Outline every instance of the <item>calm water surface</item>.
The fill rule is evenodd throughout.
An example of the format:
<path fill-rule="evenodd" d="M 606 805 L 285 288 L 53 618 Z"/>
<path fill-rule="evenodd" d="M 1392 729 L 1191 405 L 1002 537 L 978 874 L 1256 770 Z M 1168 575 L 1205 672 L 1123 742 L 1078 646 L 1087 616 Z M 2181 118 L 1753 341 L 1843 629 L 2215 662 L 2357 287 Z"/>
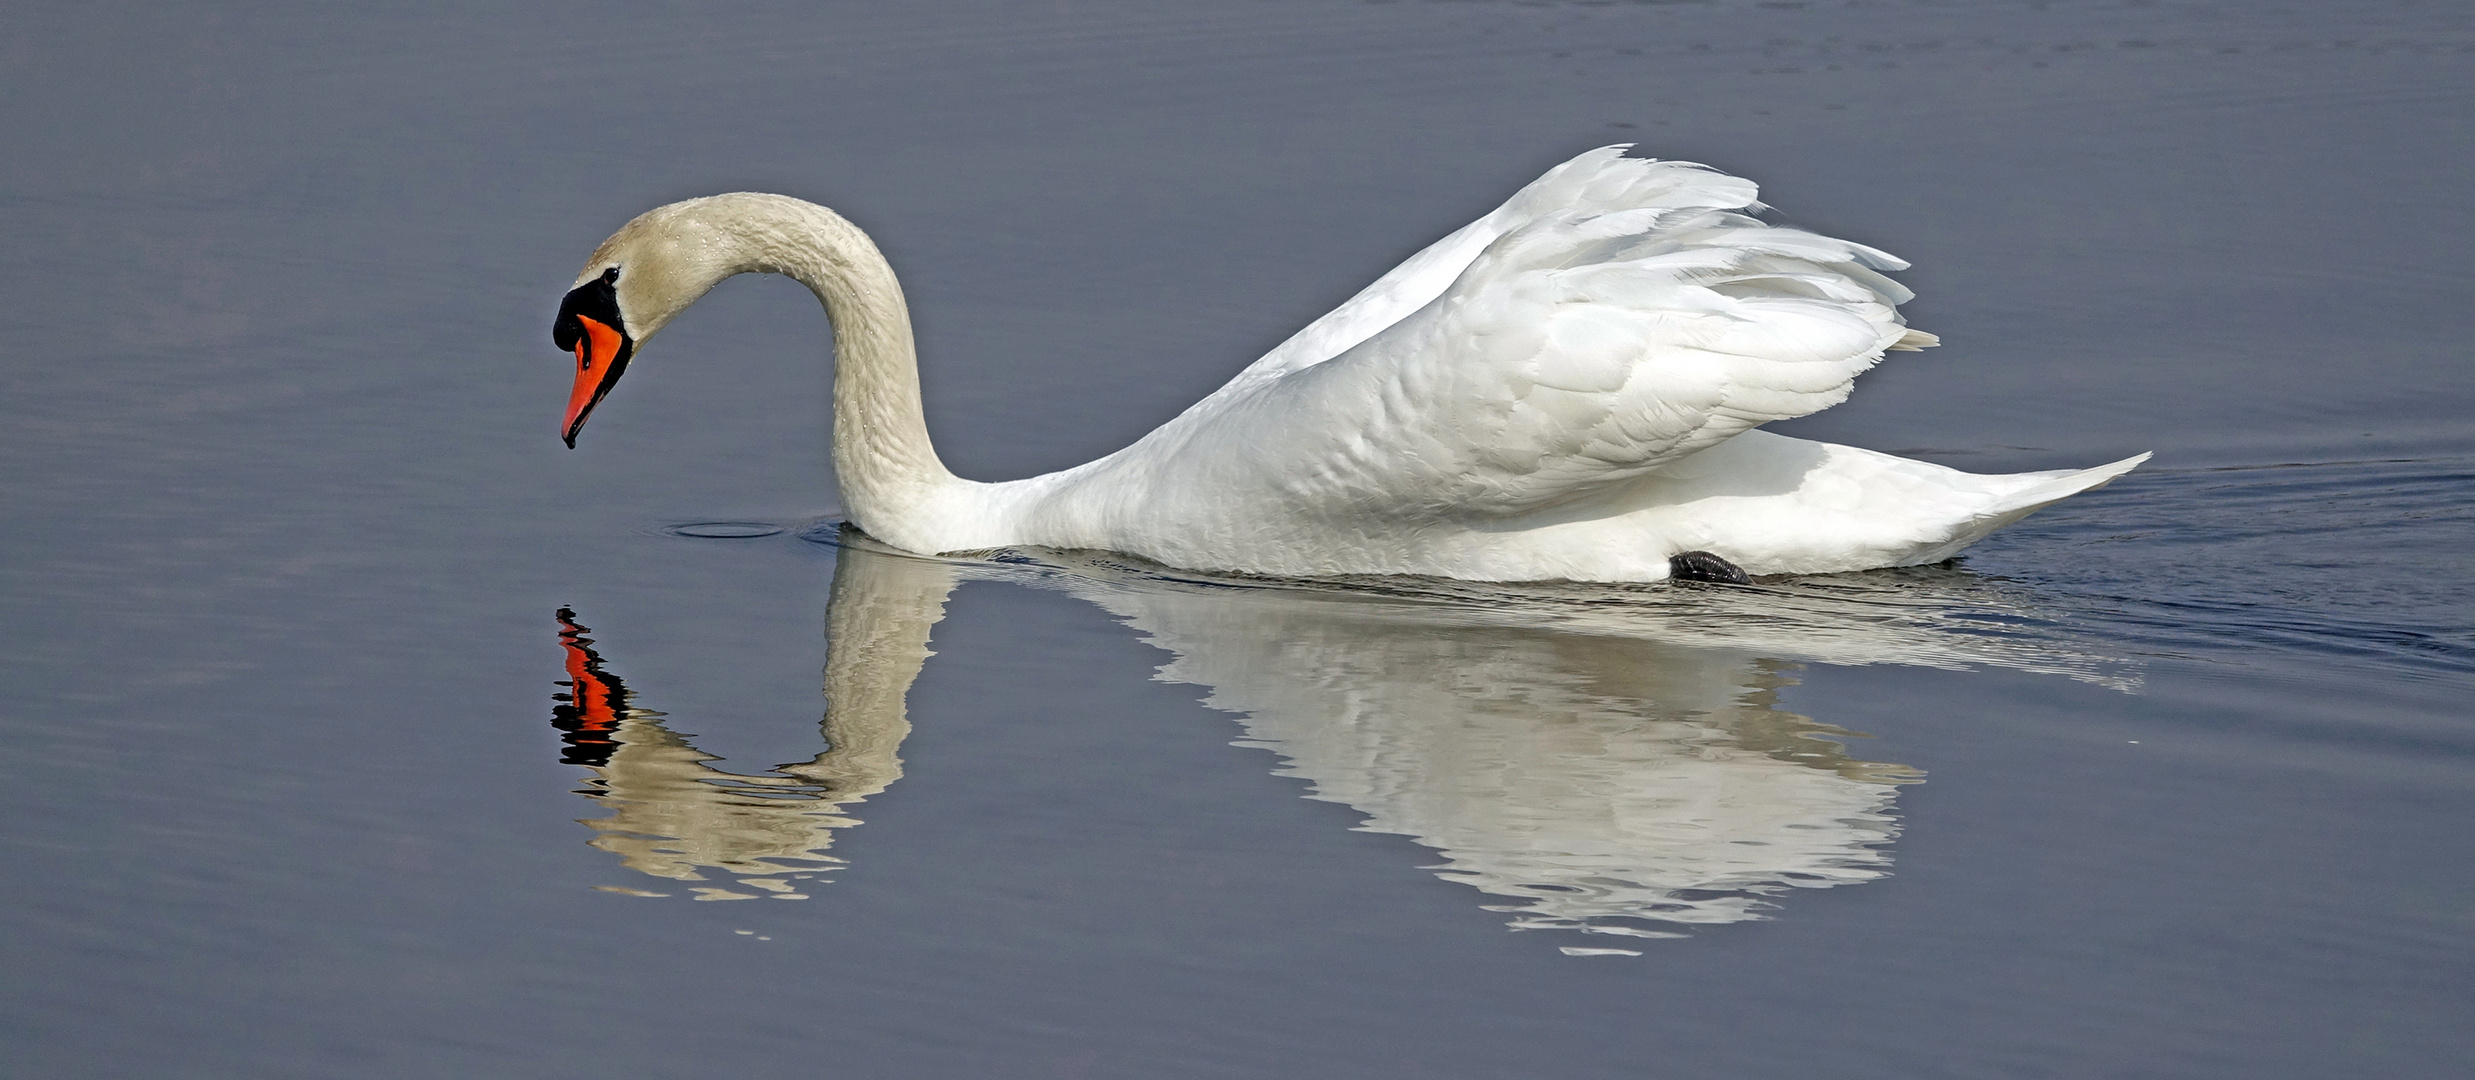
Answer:
<path fill-rule="evenodd" d="M 2475 1069 L 2475 422 L 2475 274 L 2475 22 L 2456 4 L 1108 4 L 444 9 L 309 6 L 22 11 L 0 28 L 0 330 L 0 636 L 0 1055 L 10 1076 L 2456 1077 Z M 1850 404 L 1781 429 L 1990 471 L 2082 465 L 2155 449 L 2152 466 L 1994 536 L 1955 565 L 1721 589 L 1228 580 L 1069 551 L 921 560 L 840 529 L 824 454 L 825 320 L 795 284 L 740 278 L 668 329 L 570 453 L 555 438 L 569 370 L 547 327 L 580 259 L 630 214 L 676 197 L 755 187 L 829 202 L 877 234 L 918 315 L 932 428 L 958 473 L 995 480 L 1073 464 L 1130 441 L 1399 259 L 1575 151 L 1616 140 L 1754 177 L 1784 216 L 1912 259 L 1910 320 L 1947 343 L 1867 375 Z"/>

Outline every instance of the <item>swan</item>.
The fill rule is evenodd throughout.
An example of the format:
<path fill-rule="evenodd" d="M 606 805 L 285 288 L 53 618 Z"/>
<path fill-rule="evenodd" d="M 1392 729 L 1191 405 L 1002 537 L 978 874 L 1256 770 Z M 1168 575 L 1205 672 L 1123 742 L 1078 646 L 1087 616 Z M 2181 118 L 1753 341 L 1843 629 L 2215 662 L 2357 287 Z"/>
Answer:
<path fill-rule="evenodd" d="M 634 218 L 595 250 L 559 308 L 552 339 L 577 360 L 563 432 L 568 447 L 646 341 L 719 281 L 749 271 L 788 274 L 818 295 L 834 328 L 833 461 L 849 521 L 874 539 L 924 555 L 1024 546 L 1119 551 L 1180 568 L 1298 577 L 1399 573 L 1485 581 L 1744 581 L 1747 575 L 1852 571 L 1937 562 L 2040 507 L 2107 482 L 2147 460 L 2145 454 L 2089 469 L 1988 475 L 1757 430 L 1837 403 L 1886 351 L 1923 349 L 1939 339 L 1907 328 L 1895 308 L 1913 294 L 1881 273 L 1907 264 L 1874 248 L 1760 221 L 1756 184 L 1696 163 L 1628 157 L 1625 143 L 1589 151 L 1551 169 L 1495 210 L 1423 250 L 1238 373 L 1229 383 L 1128 447 L 1080 466 L 1022 480 L 984 484 L 955 477 L 937 457 L 925 425 L 909 314 L 893 270 L 866 234 L 832 210 L 788 196 L 740 192 L 670 203 Z"/>

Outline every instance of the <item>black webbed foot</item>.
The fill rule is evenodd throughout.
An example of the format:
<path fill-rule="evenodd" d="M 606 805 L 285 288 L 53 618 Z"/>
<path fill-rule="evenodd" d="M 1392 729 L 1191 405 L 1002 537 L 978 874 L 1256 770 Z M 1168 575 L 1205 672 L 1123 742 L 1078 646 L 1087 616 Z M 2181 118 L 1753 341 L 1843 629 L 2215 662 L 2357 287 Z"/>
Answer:
<path fill-rule="evenodd" d="M 1696 550 L 1678 553 L 1670 557 L 1671 580 L 1701 581 L 1743 585 L 1751 584 L 1749 577 L 1742 569 L 1711 552 Z"/>

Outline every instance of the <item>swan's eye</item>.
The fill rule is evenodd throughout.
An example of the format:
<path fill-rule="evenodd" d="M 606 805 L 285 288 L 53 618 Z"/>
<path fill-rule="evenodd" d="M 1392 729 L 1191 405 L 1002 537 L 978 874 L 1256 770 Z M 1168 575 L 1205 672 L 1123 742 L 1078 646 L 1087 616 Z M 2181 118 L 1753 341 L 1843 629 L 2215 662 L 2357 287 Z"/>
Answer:
<path fill-rule="evenodd" d="M 601 276 L 601 280 L 606 283 L 615 284 L 619 276 L 620 268 L 616 266 L 612 266 Z"/>

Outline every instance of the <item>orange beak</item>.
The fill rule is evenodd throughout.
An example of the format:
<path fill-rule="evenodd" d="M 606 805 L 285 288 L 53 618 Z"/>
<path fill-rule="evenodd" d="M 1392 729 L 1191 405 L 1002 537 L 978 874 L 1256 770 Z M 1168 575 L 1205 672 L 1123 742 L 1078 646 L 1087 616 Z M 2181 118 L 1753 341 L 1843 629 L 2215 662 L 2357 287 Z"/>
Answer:
<path fill-rule="evenodd" d="M 628 343 L 620 331 L 589 316 L 578 315 L 574 317 L 582 332 L 574 341 L 573 350 L 577 360 L 577 369 L 563 425 L 563 439 L 571 449 L 590 411 L 608 392 L 624 369 Z"/>

